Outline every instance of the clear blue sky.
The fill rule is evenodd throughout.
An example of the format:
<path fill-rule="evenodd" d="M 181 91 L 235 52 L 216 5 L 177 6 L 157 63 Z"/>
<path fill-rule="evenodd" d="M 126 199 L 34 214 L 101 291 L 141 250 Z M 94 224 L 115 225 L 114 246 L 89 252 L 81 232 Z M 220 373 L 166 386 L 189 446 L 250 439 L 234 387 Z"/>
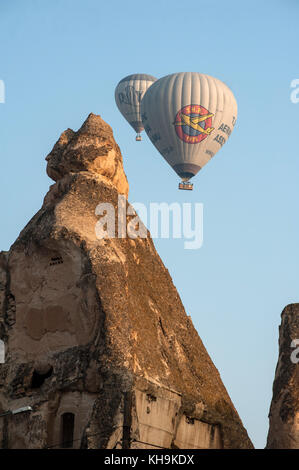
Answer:
<path fill-rule="evenodd" d="M 204 206 L 204 246 L 198 251 L 184 250 L 183 240 L 156 240 L 155 244 L 178 289 L 184 304 L 219 371 L 231 397 L 256 447 L 265 447 L 273 379 L 278 351 L 277 345 L 280 314 L 285 305 L 299 300 L 298 271 L 299 261 L 298 172 L 299 105 L 290 101 L 290 81 L 299 77 L 298 38 L 299 3 L 295 0 L 270 0 L 243 2 L 237 0 L 184 2 L 175 0 L 142 1 L 58 0 L 0 0 L 0 79 L 6 83 L 6 104 L 0 104 L 0 190 L 1 218 L 0 249 L 7 250 L 27 222 L 39 208 L 51 182 L 45 172 L 45 158 L 63 130 L 69 127 L 77 130 L 90 112 L 98 113 L 113 127 L 116 139 L 121 148 L 131 189 L 130 202 L 202 202 Z M 238 123 L 230 139 L 213 160 L 194 178 L 195 190 L 191 193 L 177 190 L 177 177 L 145 136 L 141 144 L 134 141 L 135 134 L 118 111 L 114 101 L 114 89 L 119 80 L 130 73 L 141 72 L 159 77 L 179 71 L 197 71 L 217 77 L 229 85 L 235 94 L 239 107 Z"/>

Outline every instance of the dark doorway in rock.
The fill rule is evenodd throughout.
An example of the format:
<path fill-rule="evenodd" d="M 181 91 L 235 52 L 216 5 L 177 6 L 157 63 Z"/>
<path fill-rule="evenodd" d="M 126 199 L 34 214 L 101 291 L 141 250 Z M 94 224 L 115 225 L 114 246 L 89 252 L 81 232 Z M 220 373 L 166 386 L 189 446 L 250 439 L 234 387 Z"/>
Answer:
<path fill-rule="evenodd" d="M 35 370 L 33 372 L 31 383 L 31 388 L 39 388 L 43 385 L 44 381 L 52 375 L 53 372 L 53 368 L 52 365 L 46 373 L 40 373 Z"/>
<path fill-rule="evenodd" d="M 73 448 L 74 426 L 75 419 L 75 415 L 72 413 L 68 412 L 61 415 L 61 447 L 64 448 Z"/>

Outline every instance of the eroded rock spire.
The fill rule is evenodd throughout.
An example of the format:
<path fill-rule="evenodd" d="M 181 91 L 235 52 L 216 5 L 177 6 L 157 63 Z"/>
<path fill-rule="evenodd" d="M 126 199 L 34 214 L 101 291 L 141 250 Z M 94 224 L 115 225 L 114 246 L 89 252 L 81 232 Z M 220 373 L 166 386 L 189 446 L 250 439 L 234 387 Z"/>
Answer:
<path fill-rule="evenodd" d="M 116 448 L 120 447 L 143 448 L 251 448 L 252 445 L 218 373 L 190 319 L 187 315 L 168 271 L 159 257 L 149 234 L 146 238 L 117 238 L 97 239 L 95 228 L 98 219 L 95 209 L 100 202 L 109 202 L 117 212 L 119 195 L 128 193 L 128 185 L 123 168 L 121 155 L 110 128 L 100 117 L 91 114 L 78 132 L 68 130 L 63 133 L 48 157 L 48 173 L 56 182 L 51 187 L 40 210 L 26 226 L 8 253 L 0 255 L 0 325 L 6 348 L 6 363 L 1 365 L 0 384 L 0 412 L 30 405 L 33 411 L 8 420 L 4 427 L 0 421 L 0 440 L 3 448 L 57 448 L 66 446 L 89 448 Z"/>
<path fill-rule="evenodd" d="M 70 129 L 64 131 L 50 153 L 46 158 L 47 162 L 47 175 L 55 181 L 57 181 L 68 174 L 83 171 L 88 171 L 97 175 L 101 175 L 106 178 L 117 188 L 118 192 L 127 196 L 129 188 L 126 176 L 124 172 L 121 152 L 113 137 L 113 132 L 110 126 L 99 116 L 91 113 L 83 124 L 81 128 L 76 132 Z"/>

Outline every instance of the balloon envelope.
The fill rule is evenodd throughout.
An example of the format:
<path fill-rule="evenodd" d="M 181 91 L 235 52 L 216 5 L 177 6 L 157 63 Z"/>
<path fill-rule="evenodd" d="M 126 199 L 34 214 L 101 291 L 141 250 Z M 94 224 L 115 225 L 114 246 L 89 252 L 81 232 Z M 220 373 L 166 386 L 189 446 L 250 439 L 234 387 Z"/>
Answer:
<path fill-rule="evenodd" d="M 118 108 L 128 122 L 138 134 L 144 129 L 141 117 L 140 107 L 143 96 L 147 90 L 157 79 L 151 75 L 143 74 L 132 74 L 122 79 L 118 84 L 115 91 L 115 100 Z"/>
<path fill-rule="evenodd" d="M 152 142 L 165 159 L 183 181 L 187 181 L 195 175 L 217 152 L 225 143 L 233 130 L 237 117 L 237 103 L 231 90 L 221 81 L 208 75 L 192 72 L 184 72 L 169 75 L 158 80 L 149 88 L 143 98 L 141 105 L 141 112 L 144 128 Z"/>

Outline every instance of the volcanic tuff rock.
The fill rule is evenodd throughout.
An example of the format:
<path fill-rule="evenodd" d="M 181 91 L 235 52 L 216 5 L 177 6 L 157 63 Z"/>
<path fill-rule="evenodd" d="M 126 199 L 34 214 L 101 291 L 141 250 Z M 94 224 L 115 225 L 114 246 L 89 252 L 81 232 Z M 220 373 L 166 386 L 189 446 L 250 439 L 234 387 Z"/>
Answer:
<path fill-rule="evenodd" d="M 273 387 L 273 396 L 269 414 L 270 424 L 267 444 L 267 448 L 292 449 L 299 449 L 299 365 L 298 361 L 299 355 L 299 304 L 293 304 L 287 306 L 282 313 L 282 320 L 279 329 L 279 357 L 276 369 Z"/>
<path fill-rule="evenodd" d="M 183 306 L 169 274 L 158 255 L 149 234 L 147 238 L 115 238 L 97 239 L 95 229 L 98 218 L 94 210 L 100 202 L 108 202 L 117 207 L 120 193 L 128 195 L 128 184 L 123 170 L 121 153 L 114 140 L 111 128 L 98 116 L 91 114 L 77 133 L 69 129 L 63 133 L 47 158 L 47 172 L 56 182 L 50 189 L 40 210 L 24 229 L 8 253 L 2 253 L 0 259 L 0 333 L 6 344 L 6 363 L 0 366 L 0 412 L 30 405 L 34 411 L 0 419 L 0 441 L 4 448 L 33 448 L 74 446 L 83 448 L 154 447 L 175 448 L 252 448 L 251 443 L 218 373 Z"/>
<path fill-rule="evenodd" d="M 120 150 L 113 137 L 111 127 L 98 116 L 91 114 L 77 133 L 70 129 L 62 133 L 50 154 L 46 158 L 48 163 L 47 168 L 47 175 L 55 181 L 70 173 L 78 173 L 84 171 L 99 175 L 104 176 L 106 184 L 112 183 L 118 191 L 128 197 L 129 188 L 126 176 L 124 172 Z"/>

